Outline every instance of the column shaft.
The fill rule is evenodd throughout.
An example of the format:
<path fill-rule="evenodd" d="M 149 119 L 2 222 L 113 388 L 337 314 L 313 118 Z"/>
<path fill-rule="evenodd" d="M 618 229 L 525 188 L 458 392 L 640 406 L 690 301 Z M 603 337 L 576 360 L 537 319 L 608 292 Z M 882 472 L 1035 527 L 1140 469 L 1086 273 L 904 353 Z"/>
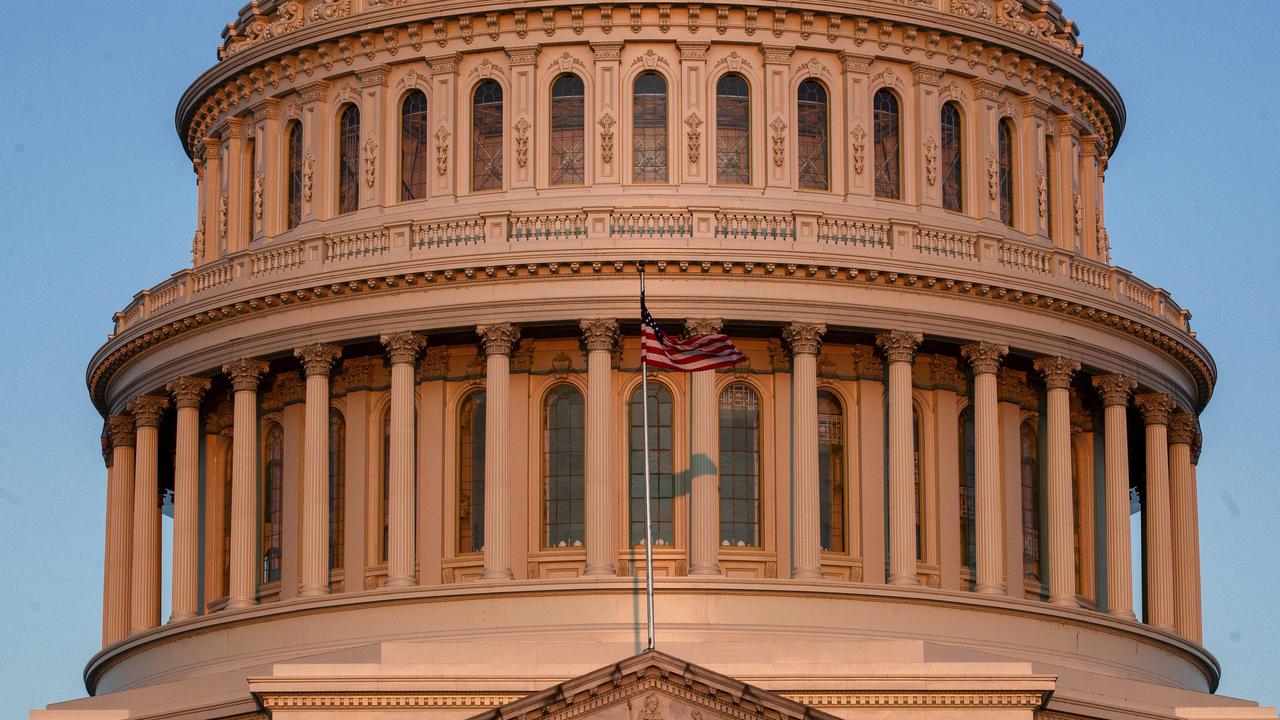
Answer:
<path fill-rule="evenodd" d="M 519 330 L 513 324 L 502 323 L 477 327 L 477 333 L 481 335 L 486 355 L 485 477 L 485 511 L 484 568 L 482 580 L 510 580 L 513 576 L 511 569 L 510 515 L 511 493 L 509 473 L 510 391 L 510 355 L 519 337 Z"/>
<path fill-rule="evenodd" d="M 107 500 L 106 543 L 104 552 L 103 645 L 109 645 L 124 639 L 129 632 L 129 621 L 132 551 L 132 527 L 135 460 L 135 438 L 133 420 L 128 416 L 112 416 L 109 420 L 112 444 L 112 463 L 108 477 Z"/>
<path fill-rule="evenodd" d="M 613 320 L 583 320 L 581 325 L 588 348 L 588 381 L 585 440 L 585 502 L 586 562 L 584 575 L 614 576 L 616 572 L 614 564 L 615 540 L 611 531 L 610 513 L 614 505 L 610 475 L 612 463 L 613 431 L 611 351 L 617 337 L 617 323 Z"/>
<path fill-rule="evenodd" d="M 889 585 L 918 585 L 917 568 L 917 506 L 916 502 L 912 392 L 912 370 L 916 348 L 923 339 L 919 333 L 888 331 L 877 335 L 877 342 L 888 361 L 889 500 L 890 546 Z"/>
<path fill-rule="evenodd" d="M 719 524 L 718 425 L 718 404 L 715 391 L 715 371 L 705 370 L 692 373 L 690 379 L 691 422 L 690 427 L 690 465 L 692 477 L 690 505 L 689 575 L 721 575 L 721 570 L 718 562 Z"/>
<path fill-rule="evenodd" d="M 396 362 L 391 367 L 390 441 L 388 531 L 388 576 L 385 584 L 389 587 L 414 585 L 415 561 L 413 513 L 414 490 L 413 486 L 414 468 L 413 432 L 414 426 L 414 367 L 412 363 Z"/>
<path fill-rule="evenodd" d="M 1200 607 L 1198 537 L 1195 478 L 1192 460 L 1192 443 L 1195 431 L 1195 416 L 1189 413 L 1179 412 L 1172 415 L 1169 430 L 1169 457 L 1174 618 L 1177 634 L 1200 643 Z"/>
<path fill-rule="evenodd" d="M 1124 619 L 1135 619 L 1132 607 L 1132 576 L 1129 498 L 1129 472 L 1127 407 L 1130 394 L 1136 385 L 1136 381 L 1126 376 L 1113 374 L 1094 378 L 1092 383 L 1104 400 L 1106 566 L 1107 570 L 1107 612 L 1112 616 Z"/>
<path fill-rule="evenodd" d="M 1175 405 L 1168 395 L 1153 394 L 1140 396 L 1135 401 L 1144 414 L 1146 451 L 1146 496 L 1143 510 L 1146 534 L 1147 622 L 1155 627 L 1172 630 L 1174 626 L 1173 569 L 1169 484 L 1168 415 Z"/>
<path fill-rule="evenodd" d="M 797 579 L 821 579 L 820 498 L 818 457 L 816 363 L 816 355 L 809 353 L 795 353 L 793 357 L 793 399 L 792 403 L 793 455 L 792 459 L 794 518 L 794 562 L 793 577 Z"/>
<path fill-rule="evenodd" d="M 197 613 L 197 601 L 199 558 L 199 410 L 198 406 L 179 406 L 177 413 L 175 460 L 175 478 L 171 615 L 170 623 L 194 618 Z"/>
<path fill-rule="evenodd" d="M 1074 524 L 1069 404 L 1069 396 L 1067 388 L 1050 388 L 1048 392 L 1048 454 L 1049 594 L 1051 603 L 1071 606 L 1076 605 L 1076 593 L 1073 533 Z"/>
<path fill-rule="evenodd" d="M 129 630 L 131 634 L 155 628 L 160 622 L 161 545 L 160 526 L 160 499 L 158 485 L 158 417 L 166 402 L 163 398 L 140 397 L 129 404 L 138 425 L 134 480 L 134 501 Z"/>
<path fill-rule="evenodd" d="M 305 423 L 302 501 L 301 576 L 300 596 L 324 595 L 328 593 L 329 519 L 329 496 L 328 475 L 329 447 L 328 418 L 330 385 L 328 372 L 319 373 L 308 372 L 306 379 Z"/>
<path fill-rule="evenodd" d="M 998 398 L 998 373 L 1001 360 L 1008 352 L 1007 346 L 978 342 L 962 347 L 961 352 L 974 369 L 973 396 L 974 400 L 975 480 L 975 569 L 976 577 L 975 588 L 978 593 L 1003 594 L 1002 571 L 1003 540 L 1001 508 L 1000 441 Z"/>
<path fill-rule="evenodd" d="M 260 377 L 268 369 L 265 362 L 243 359 L 224 365 L 223 371 L 231 376 L 234 393 L 233 408 L 231 525 L 229 583 L 227 609 L 247 608 L 256 604 L 256 590 L 259 567 L 257 545 L 258 528 L 257 521 L 257 388 Z"/>

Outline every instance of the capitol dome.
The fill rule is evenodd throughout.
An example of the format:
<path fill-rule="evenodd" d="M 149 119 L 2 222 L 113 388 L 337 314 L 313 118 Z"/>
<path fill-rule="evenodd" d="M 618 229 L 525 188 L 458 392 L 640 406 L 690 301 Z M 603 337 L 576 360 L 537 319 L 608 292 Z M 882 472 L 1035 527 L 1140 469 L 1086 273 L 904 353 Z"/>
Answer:
<path fill-rule="evenodd" d="M 45 718 L 498 718 L 600 714 L 599 720 L 938 718 L 1275 718 L 1250 702 L 1215 696 L 1220 666 L 1202 645 L 1196 489 L 1200 414 L 1214 389 L 1216 366 L 1170 293 L 1111 263 L 1103 180 L 1126 118 L 1118 91 L 1083 58 L 1076 27 L 1051 0 L 764 0 L 759 3 L 427 2 L 423 0 L 255 0 L 224 28 L 217 61 L 179 100 L 176 125 L 197 179 L 191 265 L 134 297 L 87 368 L 90 397 L 103 416 L 107 496 L 102 650 L 84 668 L 88 697 L 34 715 Z M 724 332 L 748 359 L 722 370 L 650 372 L 641 389 L 639 293 L 643 271 L 650 311 L 672 336 Z M 645 652 L 644 423 L 650 440 L 657 650 Z M 173 514 L 171 585 L 161 583 L 161 512 Z"/>

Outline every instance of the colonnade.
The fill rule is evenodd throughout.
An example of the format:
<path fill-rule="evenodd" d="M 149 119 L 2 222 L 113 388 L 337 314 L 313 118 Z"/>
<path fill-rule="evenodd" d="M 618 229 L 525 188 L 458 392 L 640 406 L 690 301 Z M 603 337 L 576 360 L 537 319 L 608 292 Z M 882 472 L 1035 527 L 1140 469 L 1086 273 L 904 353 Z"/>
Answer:
<path fill-rule="evenodd" d="M 126 413 L 109 417 L 103 639 L 107 645 L 160 625 L 160 507 L 158 495 L 159 424 L 171 401 L 176 408 L 172 623 L 198 615 L 200 402 L 211 386 L 210 378 L 186 376 L 168 382 L 165 394 L 141 395 L 124 404 Z M 1122 374 L 1100 374 L 1090 379 L 1104 406 L 1106 566 L 1105 612 L 1121 620 L 1134 620 L 1130 562 L 1128 412 L 1131 401 L 1145 423 L 1147 623 L 1198 642 L 1201 636 L 1195 465 L 1199 440 L 1195 415 L 1178 409 L 1172 396 L 1151 391 L 1133 396 L 1138 382 Z M 973 374 L 976 593 L 1021 597 L 1021 572 L 1007 566 L 1006 546 L 1019 540 L 1005 537 L 997 381 L 1008 347 L 978 340 L 958 348 Z M 609 577 L 617 574 L 617 532 L 610 520 L 619 483 L 612 480 L 614 416 L 611 356 L 620 335 L 616 320 L 591 318 L 580 322 L 587 354 L 584 576 Z M 783 327 L 782 336 L 791 351 L 793 543 L 791 576 L 796 580 L 821 581 L 818 439 L 818 358 L 826 325 L 799 321 Z M 922 334 L 890 329 L 875 336 L 887 364 L 889 545 L 887 583 L 901 586 L 918 585 L 911 373 Z M 390 368 L 390 426 L 388 464 L 387 588 L 416 586 L 414 485 L 415 451 L 414 414 L 415 368 L 428 340 L 416 331 L 381 335 Z M 508 322 L 476 327 L 485 355 L 485 428 L 483 581 L 512 579 L 512 479 L 508 470 L 510 363 L 521 329 Z M 269 365 L 258 358 L 241 358 L 222 366 L 234 395 L 228 609 L 256 605 L 258 502 L 258 386 Z M 299 594 L 312 597 L 328 594 L 328 422 L 331 370 L 343 349 L 321 342 L 294 349 L 306 376 Z M 1078 604 L 1072 538 L 1074 518 L 1068 393 L 1081 362 L 1051 355 L 1033 361 L 1047 388 L 1048 568 L 1049 602 L 1065 607 Z M 688 574 L 719 576 L 719 478 L 715 471 L 691 473 Z M 718 406 L 714 371 L 694 372 L 690 384 L 690 457 L 718 458 Z M 719 330 L 719 319 L 690 319 L 685 329 L 694 335 Z"/>

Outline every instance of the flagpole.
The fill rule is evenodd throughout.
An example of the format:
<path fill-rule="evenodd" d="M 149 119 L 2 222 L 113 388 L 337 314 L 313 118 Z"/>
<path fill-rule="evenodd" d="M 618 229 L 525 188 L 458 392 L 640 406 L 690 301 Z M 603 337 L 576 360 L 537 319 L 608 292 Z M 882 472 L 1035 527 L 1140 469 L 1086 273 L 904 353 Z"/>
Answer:
<path fill-rule="evenodd" d="M 642 348 L 641 358 L 642 374 L 643 418 L 642 425 L 643 433 L 645 524 L 645 571 L 647 614 L 647 648 L 651 650 L 655 649 L 654 593 L 653 569 L 650 467 L 649 431 L 648 416 L 647 366 Z M 644 298 L 645 286 L 644 262 L 640 266 L 640 275 L 641 297 Z"/>

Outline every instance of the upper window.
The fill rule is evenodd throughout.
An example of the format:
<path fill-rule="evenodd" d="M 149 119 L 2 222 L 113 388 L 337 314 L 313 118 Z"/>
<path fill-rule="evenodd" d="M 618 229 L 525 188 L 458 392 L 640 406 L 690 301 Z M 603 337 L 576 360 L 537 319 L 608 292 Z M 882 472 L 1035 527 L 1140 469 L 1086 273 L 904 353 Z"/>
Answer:
<path fill-rule="evenodd" d="M 922 427 L 918 411 L 913 404 L 912 419 L 913 453 L 913 466 L 915 501 L 916 508 L 915 517 L 916 547 L 917 561 L 924 562 L 926 558 L 926 535 L 925 530 L 927 526 L 925 515 L 926 510 L 925 487 L 922 476 L 922 454 L 923 442 Z"/>
<path fill-rule="evenodd" d="M 899 102 L 895 94 L 885 87 L 876 92 L 873 99 L 874 129 L 875 196 L 880 198 L 901 199 L 901 180 L 900 117 Z"/>
<path fill-rule="evenodd" d="M 287 229 L 291 229 L 300 224 L 302 215 L 303 153 L 303 133 L 302 124 L 298 121 L 292 121 L 289 125 L 287 131 L 287 145 L 286 152 L 287 156 L 286 221 Z"/>
<path fill-rule="evenodd" d="M 639 75 L 634 83 L 633 106 L 633 181 L 639 183 L 659 183 L 668 181 L 668 132 L 667 83 L 659 73 L 648 71 Z"/>
<path fill-rule="evenodd" d="M 761 545 L 759 535 L 760 512 L 760 403 L 758 395 L 752 386 L 741 382 L 733 382 L 720 395 L 719 420 L 719 468 L 720 536 L 722 545 L 741 547 L 757 547 Z"/>
<path fill-rule="evenodd" d="M 378 543 L 379 558 L 380 562 L 387 562 L 389 555 L 389 517 L 391 438 L 390 407 L 383 412 L 382 423 L 382 461 L 379 482 L 380 487 L 378 513 L 379 520 L 377 526 L 379 530 Z"/>
<path fill-rule="evenodd" d="M 264 459 L 262 491 L 261 558 L 261 583 L 279 582 L 281 576 L 283 497 L 283 468 L 284 460 L 283 433 L 279 424 L 272 422 L 267 431 L 263 455 Z"/>
<path fill-rule="evenodd" d="M 673 434 L 673 400 L 671 392 L 662 384 L 651 381 L 648 385 L 648 416 L 651 517 L 654 546 L 671 545 L 674 541 L 673 500 L 675 493 Z M 630 522 L 630 545 L 642 545 L 645 537 L 644 446 L 644 421 L 645 405 L 641 387 L 631 394 L 628 417 L 629 430 Z"/>
<path fill-rule="evenodd" d="M 477 85 L 473 94 L 472 133 L 472 190 L 479 191 L 501 189 L 503 185 L 503 89 L 495 80 L 486 80 Z"/>
<path fill-rule="evenodd" d="M 959 497 L 961 565 L 971 569 L 975 567 L 976 545 L 976 516 L 975 493 L 976 482 L 975 461 L 975 424 L 973 407 L 965 407 L 960 415 L 958 429 L 959 434 L 958 443 L 960 454 L 960 493 Z"/>
<path fill-rule="evenodd" d="M 458 476 L 457 519 L 458 552 L 463 553 L 479 552 L 484 548 L 485 452 L 485 391 L 479 390 L 473 392 L 464 399 L 459 409 L 457 470 Z"/>
<path fill-rule="evenodd" d="M 584 405 L 582 393 L 572 386 L 562 384 L 553 389 L 546 398 L 544 409 L 544 480 L 543 484 L 545 547 L 565 547 L 580 546 L 584 538 Z"/>
<path fill-rule="evenodd" d="M 721 77 L 717 83 L 716 96 L 716 158 L 717 182 L 726 185 L 750 185 L 750 92 L 746 81 L 740 74 L 730 73 Z"/>
<path fill-rule="evenodd" d="M 799 188 L 829 190 L 829 154 L 828 101 L 826 89 L 821 83 L 810 79 L 802 82 L 797 91 L 798 107 L 797 114 Z"/>
<path fill-rule="evenodd" d="M 820 541 L 822 549 L 836 552 L 846 552 L 846 525 L 845 521 L 846 483 L 844 436 L 844 418 L 841 403 L 831 391 L 818 391 L 817 401 L 818 415 L 818 460 L 820 503 Z"/>
<path fill-rule="evenodd" d="M 233 457 L 232 447 L 228 444 L 223 456 L 222 509 L 222 552 L 221 575 L 221 595 L 225 596 L 229 595 L 230 579 L 230 554 L 232 515 Z"/>
<path fill-rule="evenodd" d="M 941 168 L 942 200 L 944 209 L 956 212 L 963 212 L 963 153 L 962 128 L 960 112 L 954 102 L 948 102 L 942 106 L 941 117 Z"/>
<path fill-rule="evenodd" d="M 412 90 L 403 100 L 401 111 L 401 186 L 400 197 L 401 201 L 408 201 L 426 199 L 427 193 L 428 169 L 427 165 L 428 149 L 428 112 L 426 95 L 421 90 Z"/>
<path fill-rule="evenodd" d="M 1021 483 L 1021 506 L 1024 572 L 1025 577 L 1039 580 L 1041 576 L 1040 547 L 1040 460 L 1037 432 L 1031 421 L 1025 421 L 1020 427 Z"/>
<path fill-rule="evenodd" d="M 359 208 L 359 172 L 360 150 L 359 146 L 360 126 L 360 112 L 356 105 L 347 105 L 341 113 L 339 123 L 338 214 L 352 213 Z"/>
<path fill-rule="evenodd" d="M 345 488 L 345 421 L 341 413 L 335 409 L 330 409 L 329 420 L 328 487 L 329 493 L 328 544 L 329 550 L 328 565 L 330 570 L 337 570 L 343 567 L 345 540 L 344 536 Z"/>
<path fill-rule="evenodd" d="M 553 84 L 551 92 L 551 121 L 549 181 L 551 185 L 580 185 L 585 183 L 585 90 L 583 80 L 575 74 L 561 75 Z"/>
<path fill-rule="evenodd" d="M 998 197 L 1000 218 L 1007 225 L 1012 226 L 1014 222 L 1014 178 L 1013 159 L 1014 145 L 1012 123 L 1008 118 L 1002 118 L 998 126 Z"/>

